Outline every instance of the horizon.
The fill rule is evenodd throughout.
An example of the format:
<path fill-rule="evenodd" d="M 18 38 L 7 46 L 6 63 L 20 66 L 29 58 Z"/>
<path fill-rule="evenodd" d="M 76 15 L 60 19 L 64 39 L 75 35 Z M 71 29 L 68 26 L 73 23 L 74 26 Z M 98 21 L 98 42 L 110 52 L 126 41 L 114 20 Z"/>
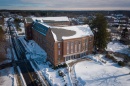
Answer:
<path fill-rule="evenodd" d="M 118 10 L 114 9 L 116 10 L 112 9 L 114 10 L 104 10 L 106 9 L 102 10 L 98 9 L 100 10 L 63 10 L 53 9 L 55 10 L 49 9 L 40 10 L 36 10 L 30 9 L 31 10 L 25 9 L 0 9 L 0 11 L 130 11 L 129 9 L 127 10 L 128 9 L 120 10 L 116 9 Z"/>

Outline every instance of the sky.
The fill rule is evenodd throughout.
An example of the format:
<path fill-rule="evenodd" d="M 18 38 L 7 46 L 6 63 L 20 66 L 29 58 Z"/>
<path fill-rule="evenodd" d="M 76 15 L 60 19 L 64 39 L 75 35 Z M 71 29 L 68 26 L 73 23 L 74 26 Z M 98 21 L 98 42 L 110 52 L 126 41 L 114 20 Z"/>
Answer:
<path fill-rule="evenodd" d="M 0 9 L 4 9 L 19 10 L 130 10 L 130 0 L 0 0 Z"/>

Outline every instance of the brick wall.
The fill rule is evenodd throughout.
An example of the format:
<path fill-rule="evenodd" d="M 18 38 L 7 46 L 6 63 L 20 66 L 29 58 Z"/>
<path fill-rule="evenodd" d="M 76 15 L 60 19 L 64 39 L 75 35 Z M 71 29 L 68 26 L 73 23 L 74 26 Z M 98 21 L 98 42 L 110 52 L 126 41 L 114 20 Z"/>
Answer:
<path fill-rule="evenodd" d="M 25 23 L 25 33 L 26 39 L 31 40 L 33 35 L 32 34 L 32 23 Z"/>

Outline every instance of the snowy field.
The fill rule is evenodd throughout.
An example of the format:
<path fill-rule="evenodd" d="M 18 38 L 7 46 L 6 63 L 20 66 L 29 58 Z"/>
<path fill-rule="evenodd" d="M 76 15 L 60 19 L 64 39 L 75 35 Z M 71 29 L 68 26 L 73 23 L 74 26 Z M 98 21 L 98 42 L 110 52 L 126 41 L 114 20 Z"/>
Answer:
<path fill-rule="evenodd" d="M 129 86 L 130 84 L 130 74 L 128 74 L 130 71 L 130 69 L 129 69 L 125 67 L 121 67 L 116 64 L 117 63 L 110 62 L 110 61 L 105 64 L 101 64 L 101 62 L 98 62 L 95 60 L 96 61 L 92 60 L 90 61 L 84 61 L 76 64 L 75 67 L 75 72 L 78 82 L 79 86 Z"/>
<path fill-rule="evenodd" d="M 122 43 L 116 41 L 114 42 L 109 42 L 107 46 L 107 49 L 105 50 L 110 51 L 117 52 L 127 54 L 130 56 L 130 49 L 127 45 L 123 45 Z"/>
<path fill-rule="evenodd" d="M 13 67 L 9 67 L 11 68 L 8 68 L 0 70 L 0 86 L 17 86 L 14 80 L 15 80 L 14 77 L 14 71 Z"/>

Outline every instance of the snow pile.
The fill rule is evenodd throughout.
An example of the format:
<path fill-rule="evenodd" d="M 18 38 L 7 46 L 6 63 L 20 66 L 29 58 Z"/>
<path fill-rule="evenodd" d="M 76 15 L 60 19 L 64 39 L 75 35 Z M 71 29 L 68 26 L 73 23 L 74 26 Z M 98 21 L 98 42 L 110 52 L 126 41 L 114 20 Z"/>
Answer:
<path fill-rule="evenodd" d="M 130 50 L 127 45 L 123 45 L 122 43 L 116 42 L 109 42 L 107 46 L 107 49 L 105 50 L 109 51 L 122 53 L 127 54 L 130 56 Z"/>
<path fill-rule="evenodd" d="M 127 73 L 129 73 L 129 69 L 125 67 L 122 67 L 124 68 L 117 66 L 119 65 L 114 65 L 113 67 L 113 63 L 107 63 L 107 65 L 102 65 L 97 63 L 93 61 L 82 61 L 84 62 L 77 63 L 75 66 L 75 70 L 78 81 L 78 85 L 81 86 L 129 86 L 130 82 L 130 74 Z"/>
<path fill-rule="evenodd" d="M 14 84 L 15 80 L 14 82 L 14 71 L 13 67 L 9 68 L 8 68 L 0 70 L 0 86 L 14 86 L 12 85 L 17 86 L 15 82 Z"/>
<path fill-rule="evenodd" d="M 18 32 L 21 33 L 25 33 L 25 30 L 24 23 L 21 22 L 20 24 L 19 22 L 19 26 L 21 27 L 18 27 L 22 30 Z"/>

